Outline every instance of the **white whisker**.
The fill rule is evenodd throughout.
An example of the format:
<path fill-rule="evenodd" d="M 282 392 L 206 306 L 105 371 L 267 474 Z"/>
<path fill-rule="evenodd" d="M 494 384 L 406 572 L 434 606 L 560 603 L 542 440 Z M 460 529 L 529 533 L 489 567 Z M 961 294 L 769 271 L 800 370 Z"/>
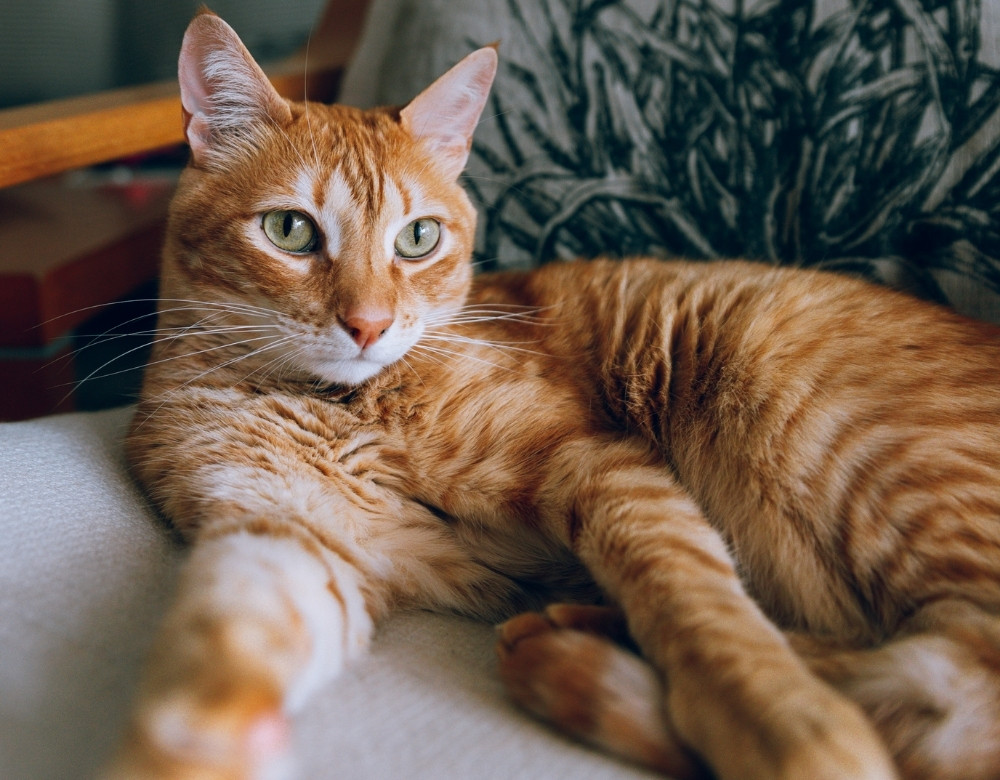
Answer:
<path fill-rule="evenodd" d="M 78 350 L 76 354 L 82 353 L 89 349 L 106 345 L 122 339 L 142 337 L 151 337 L 151 341 L 146 345 L 175 341 L 182 337 L 191 333 L 193 325 L 175 328 L 159 328 L 141 331 L 130 331 L 126 333 L 80 334 L 82 338 L 93 339 Z M 264 332 L 275 327 L 262 324 L 258 325 L 222 326 L 211 329 L 202 329 L 197 331 L 198 335 L 205 336 L 223 335 L 228 333 Z"/>
<path fill-rule="evenodd" d="M 514 304 L 502 304 L 482 305 L 472 304 L 463 307 L 456 311 L 431 315 L 427 319 L 428 325 L 434 325 L 442 323 L 455 324 L 465 324 L 487 322 L 514 322 L 533 325 L 553 325 L 558 323 L 558 318 L 545 317 L 539 316 L 546 312 L 553 310 L 557 306 L 539 307 L 525 306 Z"/>
<path fill-rule="evenodd" d="M 297 336 L 289 335 L 243 354 L 238 355 L 218 365 L 212 366 L 177 386 L 168 389 L 161 396 L 161 403 L 150 415 L 154 414 L 169 401 L 171 397 L 181 392 L 194 383 L 216 371 L 221 370 L 247 359 L 253 358 L 268 350 L 277 348 L 295 340 Z M 260 339 L 254 339 L 232 344 L 224 344 L 211 349 L 201 350 L 178 357 L 188 357 L 231 346 L 239 345 Z M 259 367 L 251 371 L 245 378 L 251 376 Z M 148 399 L 154 402 L 159 399 Z"/>
<path fill-rule="evenodd" d="M 141 350 L 148 348 L 149 344 L 144 343 L 115 356 L 92 371 L 85 377 L 71 384 L 76 388 L 93 379 L 103 379 L 119 375 L 134 370 L 130 367 L 119 371 L 99 373 L 113 363 Z M 271 336 L 260 336 L 255 338 L 234 342 L 227 342 L 203 349 L 176 356 L 148 362 L 146 366 L 152 366 L 215 351 L 233 346 L 243 345 L 269 338 Z"/>
<path fill-rule="evenodd" d="M 208 301 L 193 299 L 160 299 L 160 303 L 176 303 L 194 305 L 191 309 L 180 307 L 165 309 L 161 313 L 171 313 L 177 311 L 197 310 L 200 308 L 239 313 L 272 317 L 279 313 L 275 310 L 242 302 L 218 301 Z"/>
<path fill-rule="evenodd" d="M 438 355 L 469 360 L 495 368 L 513 373 L 519 373 L 517 368 L 502 365 L 470 353 L 457 350 L 451 350 L 437 346 L 431 346 L 425 343 L 420 342 L 410 350 L 414 353 L 422 353 L 429 358 L 431 357 L 430 352 Z M 447 364 L 442 360 L 442 365 Z"/>
<path fill-rule="evenodd" d="M 231 311 L 249 315 L 274 316 L 276 312 L 265 308 L 243 303 L 218 302 L 183 299 L 145 298 L 130 298 L 103 304 L 98 304 L 79 308 L 56 316 L 39 323 L 36 327 L 44 327 L 64 319 L 89 312 L 96 313 L 109 307 L 145 303 L 172 303 L 193 304 L 193 308 L 181 307 L 166 308 L 160 313 L 195 310 L 199 308 Z M 158 316 L 156 311 L 149 311 L 118 324 L 118 326 L 126 325 L 145 318 Z"/>
<path fill-rule="evenodd" d="M 422 338 L 429 341 L 459 344 L 465 344 L 503 351 L 516 352 L 538 355 L 544 355 L 541 351 L 526 349 L 517 345 L 524 344 L 538 344 L 538 341 L 527 341 L 515 342 L 480 339 L 449 333 L 443 333 L 427 331 Z"/>

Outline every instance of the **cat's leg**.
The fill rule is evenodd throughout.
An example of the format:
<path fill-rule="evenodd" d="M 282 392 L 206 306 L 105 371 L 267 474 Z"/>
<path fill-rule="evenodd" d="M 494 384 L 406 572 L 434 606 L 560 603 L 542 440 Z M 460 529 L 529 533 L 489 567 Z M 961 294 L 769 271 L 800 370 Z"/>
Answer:
<path fill-rule="evenodd" d="M 895 778 L 896 770 L 882 741 L 862 710 L 811 673 L 743 588 L 726 545 L 685 491 L 647 457 L 626 458 L 625 447 L 608 444 L 598 450 L 564 453 L 566 465 L 553 471 L 553 491 L 573 489 L 567 512 L 567 542 L 626 615 L 630 631 L 642 652 L 663 677 L 666 712 L 684 742 L 700 754 L 721 778 Z"/>
<path fill-rule="evenodd" d="M 287 772 L 288 714 L 321 684 L 336 674 L 347 660 L 365 650 L 373 628 L 354 568 L 302 532 L 276 535 L 243 531 L 199 539 L 182 573 L 178 593 L 154 643 L 126 738 L 107 775 L 114 778 L 223 778 L 278 777 Z"/>
<path fill-rule="evenodd" d="M 512 699 L 531 713 L 574 738 L 680 780 L 710 777 L 707 768 L 681 743 L 663 710 L 661 685 L 650 665 L 620 645 L 630 643 L 623 613 L 610 608 L 558 604 L 548 607 L 543 614 L 525 612 L 500 626 L 498 648 L 501 676 Z"/>
<path fill-rule="evenodd" d="M 1000 776 L 1000 618 L 966 601 L 939 601 L 911 618 L 896 637 L 874 649 L 847 649 L 832 647 L 807 636 L 791 636 L 791 642 L 811 669 L 863 707 L 884 737 L 904 777 L 908 780 L 951 778 L 986 780 Z"/>

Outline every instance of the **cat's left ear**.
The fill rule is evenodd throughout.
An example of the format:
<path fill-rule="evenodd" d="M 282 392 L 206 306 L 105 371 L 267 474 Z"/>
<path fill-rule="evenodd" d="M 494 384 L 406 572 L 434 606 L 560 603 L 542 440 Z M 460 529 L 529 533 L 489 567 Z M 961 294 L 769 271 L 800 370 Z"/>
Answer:
<path fill-rule="evenodd" d="M 457 180 L 465 166 L 471 146 L 473 133 L 486 102 L 497 68 L 498 57 L 495 46 L 488 46 L 471 53 L 434 82 L 409 103 L 401 112 L 401 122 L 407 131 L 426 146 L 448 175 Z"/>
<path fill-rule="evenodd" d="M 182 43 L 178 71 L 185 131 L 196 164 L 205 165 L 222 164 L 235 154 L 245 153 L 253 144 L 257 132 L 271 124 L 284 125 L 291 121 L 292 116 L 287 101 L 281 98 L 231 27 L 217 16 L 206 10 L 198 14 L 189 25 Z"/>

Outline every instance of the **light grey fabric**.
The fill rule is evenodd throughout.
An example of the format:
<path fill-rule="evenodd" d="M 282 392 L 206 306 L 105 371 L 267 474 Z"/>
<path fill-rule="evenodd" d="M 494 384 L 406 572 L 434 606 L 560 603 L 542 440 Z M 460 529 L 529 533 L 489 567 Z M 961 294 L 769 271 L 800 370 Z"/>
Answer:
<path fill-rule="evenodd" d="M 0 778 L 19 780 L 75 780 L 90 777 L 111 748 L 123 722 L 145 649 L 166 605 L 184 551 L 150 509 L 125 470 L 121 441 L 132 412 L 128 408 L 99 413 L 66 415 L 0 427 Z M 516 710 L 505 698 L 496 673 L 493 627 L 456 618 L 421 613 L 400 615 L 379 630 L 371 653 L 322 691 L 295 719 L 296 751 L 301 778 L 577 778 L 597 780 L 647 776 L 565 740 Z"/>
<path fill-rule="evenodd" d="M 24 423 L 0 425 L 0 676 L 0 778 L 68 778 L 89 776 L 107 751 L 124 716 L 141 657 L 160 613 L 181 553 L 154 516 L 125 472 L 120 443 L 130 413 L 126 409 L 100 413 L 60 416 Z"/>

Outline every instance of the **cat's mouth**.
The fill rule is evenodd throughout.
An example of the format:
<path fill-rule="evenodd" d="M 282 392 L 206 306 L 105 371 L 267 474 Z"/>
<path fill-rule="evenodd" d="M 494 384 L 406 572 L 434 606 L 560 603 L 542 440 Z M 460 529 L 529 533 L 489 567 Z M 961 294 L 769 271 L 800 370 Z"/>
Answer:
<path fill-rule="evenodd" d="M 330 329 L 323 333 L 299 333 L 282 341 L 281 349 L 287 364 L 325 383 L 352 386 L 361 384 L 404 357 L 419 341 L 423 331 L 423 326 L 419 323 L 415 326 L 389 328 L 376 342 L 366 345 L 357 344 L 342 330 Z"/>
<path fill-rule="evenodd" d="M 372 345 L 365 347 L 359 347 L 353 343 L 349 346 L 342 343 L 329 344 L 324 347 L 311 350 L 302 356 L 301 361 L 309 372 L 327 382 L 351 386 L 359 384 L 371 378 L 387 367 L 404 357 L 419 339 L 419 328 L 408 332 L 394 332 Z"/>
<path fill-rule="evenodd" d="M 382 360 L 368 359 L 363 354 L 354 358 L 320 358 L 311 360 L 306 368 L 319 378 L 329 383 L 352 386 L 359 384 L 371 378 L 396 360 Z"/>

